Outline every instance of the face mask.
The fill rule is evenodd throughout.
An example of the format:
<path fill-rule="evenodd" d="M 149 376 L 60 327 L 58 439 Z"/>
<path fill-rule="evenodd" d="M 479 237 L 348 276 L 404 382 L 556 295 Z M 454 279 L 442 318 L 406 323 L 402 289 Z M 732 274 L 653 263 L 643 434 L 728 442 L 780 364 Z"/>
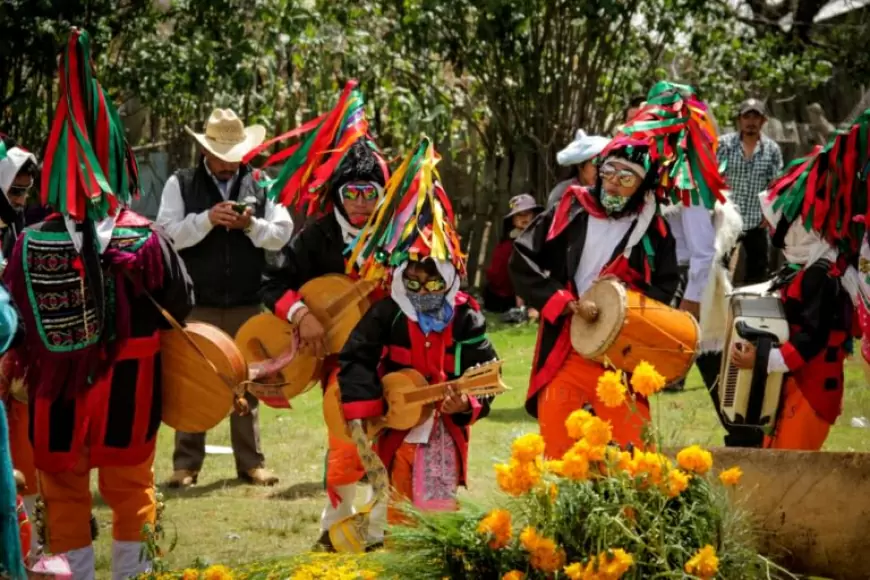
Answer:
<path fill-rule="evenodd" d="M 437 313 L 442 310 L 447 295 L 443 293 L 424 293 L 426 294 L 408 292 L 407 295 L 410 302 L 415 311 L 422 314 L 427 314 L 431 315 Z"/>
<path fill-rule="evenodd" d="M 625 208 L 630 198 L 626 197 L 610 195 L 606 193 L 602 193 L 601 201 L 602 205 L 608 214 L 610 214 L 621 211 Z"/>

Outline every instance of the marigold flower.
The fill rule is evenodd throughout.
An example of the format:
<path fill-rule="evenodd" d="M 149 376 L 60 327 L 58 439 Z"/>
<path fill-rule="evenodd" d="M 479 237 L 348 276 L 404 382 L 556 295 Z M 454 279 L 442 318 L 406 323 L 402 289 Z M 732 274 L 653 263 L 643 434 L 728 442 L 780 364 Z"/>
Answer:
<path fill-rule="evenodd" d="M 582 564 L 576 562 L 566 567 L 563 570 L 568 578 L 571 580 L 584 580 L 584 568 Z"/>
<path fill-rule="evenodd" d="M 671 470 L 668 474 L 668 478 L 667 489 L 668 497 L 672 498 L 677 496 L 688 488 L 690 477 L 690 475 L 680 470 Z"/>
<path fill-rule="evenodd" d="M 533 462 L 544 453 L 545 445 L 543 437 L 536 433 L 528 433 L 514 440 L 512 447 L 512 457 L 518 461 L 523 462 Z"/>
<path fill-rule="evenodd" d="M 550 539 L 542 539 L 536 549 L 530 553 L 530 562 L 533 568 L 546 572 L 555 572 L 564 566 L 566 556 L 563 550 L 557 548 L 554 541 Z"/>
<path fill-rule="evenodd" d="M 725 485 L 733 486 L 738 484 L 743 474 L 742 470 L 736 466 L 724 471 L 719 474 L 719 478 L 721 482 Z"/>
<path fill-rule="evenodd" d="M 530 526 L 525 528 L 524 528 L 519 537 L 521 545 L 525 550 L 531 552 L 537 547 L 541 539 L 535 528 Z"/>
<path fill-rule="evenodd" d="M 517 570 L 513 570 L 508 572 L 503 575 L 501 580 L 522 580 L 525 578 L 525 574 L 522 572 Z"/>
<path fill-rule="evenodd" d="M 649 363 L 645 361 L 641 361 L 635 368 L 632 374 L 631 381 L 631 386 L 635 392 L 644 396 L 649 396 L 658 392 L 664 388 L 666 382 L 664 377 L 656 371 L 654 367 Z"/>
<path fill-rule="evenodd" d="M 618 407 L 625 403 L 626 393 L 626 388 L 621 373 L 612 371 L 605 371 L 599 378 L 597 383 L 596 392 L 599 399 L 606 407 L 613 408 Z"/>
<path fill-rule="evenodd" d="M 579 409 L 571 413 L 565 422 L 567 433 L 569 437 L 575 440 L 580 439 L 583 435 L 583 426 L 592 416 L 589 412 L 583 409 Z"/>
<path fill-rule="evenodd" d="M 359 572 L 360 579 L 363 580 L 374 580 L 377 578 L 377 574 L 375 572 L 368 570 L 363 570 Z"/>
<path fill-rule="evenodd" d="M 230 570 L 225 566 L 219 565 L 215 565 L 206 569 L 203 573 L 203 578 L 206 580 L 231 580 L 233 576 Z"/>
<path fill-rule="evenodd" d="M 719 561 L 715 549 L 712 545 L 706 545 L 697 552 L 685 565 L 685 572 L 706 580 L 714 577 L 718 571 Z"/>
<path fill-rule="evenodd" d="M 560 476 L 564 476 L 564 461 L 560 460 L 547 460 L 544 465 L 545 470 L 556 475 Z"/>
<path fill-rule="evenodd" d="M 183 570 L 182 576 L 182 580 L 199 580 L 199 570 L 195 569 L 188 568 Z"/>
<path fill-rule="evenodd" d="M 511 515 L 507 510 L 500 509 L 496 509 L 489 512 L 480 522 L 476 531 L 481 534 L 490 535 L 491 539 L 488 544 L 491 549 L 497 550 L 503 548 L 509 544 L 512 536 Z"/>
<path fill-rule="evenodd" d="M 612 427 L 609 421 L 605 421 L 597 417 L 592 417 L 583 424 L 583 438 L 592 446 L 603 446 L 608 444 L 612 439 Z"/>
<path fill-rule="evenodd" d="M 573 480 L 584 480 L 588 479 L 589 471 L 589 459 L 585 453 L 579 452 L 572 448 L 563 456 L 562 463 L 562 475 Z"/>
<path fill-rule="evenodd" d="M 704 474 L 712 467 L 713 461 L 711 453 L 703 449 L 697 445 L 693 445 L 683 449 L 677 454 L 677 462 L 684 470 L 699 474 Z"/>
<path fill-rule="evenodd" d="M 528 492 L 541 481 L 541 472 L 535 462 L 521 462 L 511 458 L 510 464 L 496 464 L 495 467 L 497 483 L 503 491 L 515 497 L 522 495 Z"/>
<path fill-rule="evenodd" d="M 599 554 L 598 561 L 598 570 L 600 578 L 610 580 L 618 580 L 634 563 L 633 557 L 622 549 L 618 548 Z"/>

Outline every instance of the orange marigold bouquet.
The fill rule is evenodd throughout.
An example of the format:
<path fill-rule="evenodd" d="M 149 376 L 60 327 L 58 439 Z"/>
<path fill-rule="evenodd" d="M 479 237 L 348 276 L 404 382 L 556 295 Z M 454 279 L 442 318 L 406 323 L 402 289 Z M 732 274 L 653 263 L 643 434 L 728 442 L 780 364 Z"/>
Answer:
<path fill-rule="evenodd" d="M 446 577 L 457 579 L 534 580 L 552 579 L 601 580 L 665 578 L 739 579 L 789 577 L 787 573 L 758 554 L 753 545 L 753 534 L 746 516 L 732 505 L 728 486 L 738 485 L 741 473 L 736 467 L 714 476 L 712 454 L 698 446 L 686 447 L 673 460 L 651 448 L 626 450 L 611 444 L 613 426 L 585 410 L 578 410 L 566 420 L 566 429 L 576 443 L 560 458 L 545 459 L 543 438 L 535 433 L 526 434 L 513 441 L 510 458 L 495 466 L 496 481 L 504 496 L 492 502 L 496 509 L 487 510 L 467 503 L 456 513 L 412 513 L 412 524 L 393 529 L 383 563 L 386 570 L 403 578 L 440 579 Z M 605 405 L 620 403 L 630 394 L 621 373 L 604 373 L 596 393 Z M 648 362 L 641 363 L 632 375 L 631 391 L 652 394 L 663 388 L 665 381 Z"/>

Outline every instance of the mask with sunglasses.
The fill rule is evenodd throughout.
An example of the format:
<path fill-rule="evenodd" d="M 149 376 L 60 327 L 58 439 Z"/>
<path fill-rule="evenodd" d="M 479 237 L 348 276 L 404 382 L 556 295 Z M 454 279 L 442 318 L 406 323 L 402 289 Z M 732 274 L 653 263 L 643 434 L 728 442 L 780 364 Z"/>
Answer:
<path fill-rule="evenodd" d="M 339 190 L 339 193 L 343 201 L 353 201 L 357 200 L 364 201 L 374 201 L 378 199 L 382 188 L 378 185 L 372 182 L 352 182 L 342 185 Z"/>
<path fill-rule="evenodd" d="M 619 186 L 629 188 L 634 186 L 640 181 L 640 177 L 634 172 L 628 169 L 621 169 L 609 163 L 606 163 L 600 168 L 599 173 L 600 177 L 604 180 L 617 183 Z"/>

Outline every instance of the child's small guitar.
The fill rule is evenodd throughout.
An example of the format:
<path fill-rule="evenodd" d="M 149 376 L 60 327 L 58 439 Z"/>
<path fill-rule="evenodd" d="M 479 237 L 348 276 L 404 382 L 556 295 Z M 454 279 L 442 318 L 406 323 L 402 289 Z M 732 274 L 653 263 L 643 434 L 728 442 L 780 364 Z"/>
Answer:
<path fill-rule="evenodd" d="M 383 429 L 408 430 L 423 422 L 431 411 L 431 405 L 445 399 L 450 386 L 458 393 L 463 393 L 473 396 L 492 396 L 506 392 L 506 387 L 500 378 L 501 361 L 495 361 L 469 369 L 460 377 L 451 381 L 429 385 L 423 375 L 413 369 L 405 369 L 385 375 L 382 379 L 383 396 L 388 408 L 386 415 L 366 422 L 366 431 L 369 439 L 374 439 Z M 324 417 L 330 434 L 346 442 L 353 442 L 342 411 L 339 389 L 334 387 L 327 390 L 324 399 Z"/>

